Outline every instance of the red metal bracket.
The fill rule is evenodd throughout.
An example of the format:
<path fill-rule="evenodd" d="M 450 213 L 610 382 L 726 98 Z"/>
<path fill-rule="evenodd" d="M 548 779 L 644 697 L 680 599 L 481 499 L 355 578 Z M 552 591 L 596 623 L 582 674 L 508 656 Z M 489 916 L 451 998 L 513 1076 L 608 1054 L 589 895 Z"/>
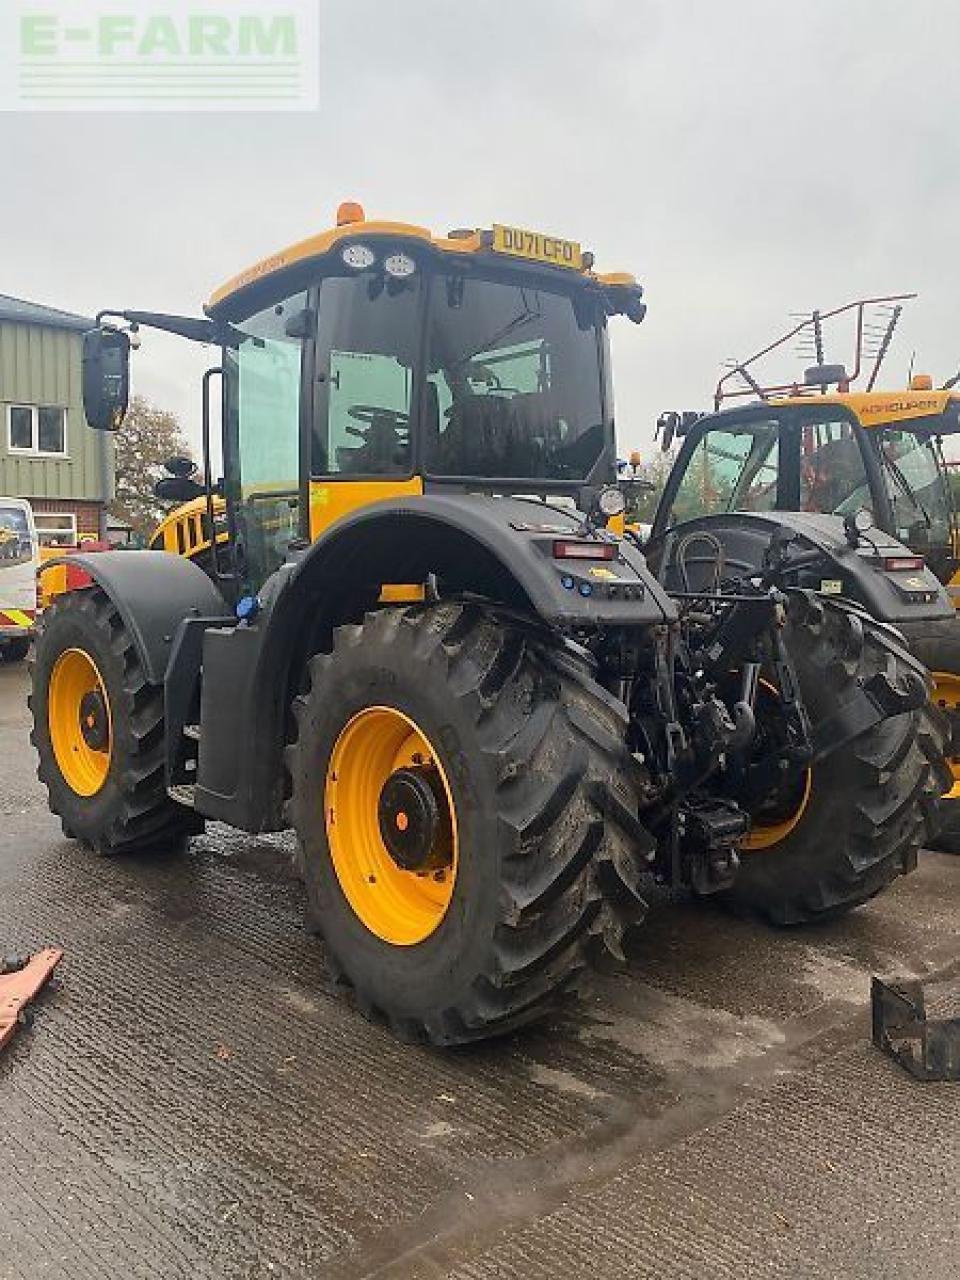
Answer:
<path fill-rule="evenodd" d="M 817 395 L 825 389 L 822 385 L 807 385 L 802 382 L 772 383 L 766 386 L 750 371 L 755 363 L 812 328 L 816 336 L 817 363 L 822 364 L 822 326 L 824 322 L 852 311 L 856 312 L 856 333 L 854 347 L 855 364 L 841 390 L 846 390 L 859 377 L 864 359 L 875 359 L 866 390 L 872 390 L 902 308 L 899 304 L 917 297 L 915 293 L 859 299 L 825 312 L 815 311 L 783 335 L 743 361 L 737 361 L 718 381 L 714 396 L 714 409 L 718 411 L 725 400 L 753 396 L 763 400 L 778 396 Z M 889 315 L 882 338 L 877 339 L 877 351 L 867 354 L 868 308 L 886 308 L 884 313 Z M 747 385 L 728 387 L 728 382 L 737 378 Z M 897 304 L 889 308 L 885 304 Z"/>
<path fill-rule="evenodd" d="M 35 954 L 21 967 L 10 973 L 0 976 L 0 1050 L 4 1047 L 16 1032 L 23 1010 L 36 996 L 50 978 L 63 956 L 63 951 L 55 948 L 47 948 Z"/>

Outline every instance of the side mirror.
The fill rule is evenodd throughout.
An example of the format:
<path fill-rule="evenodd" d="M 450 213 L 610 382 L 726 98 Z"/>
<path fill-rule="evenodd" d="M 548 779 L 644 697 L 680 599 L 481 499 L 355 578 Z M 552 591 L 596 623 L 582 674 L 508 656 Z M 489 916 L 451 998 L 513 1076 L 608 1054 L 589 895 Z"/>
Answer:
<path fill-rule="evenodd" d="M 647 310 L 647 305 L 642 298 L 642 290 L 631 291 L 624 308 L 624 313 L 629 320 L 636 324 L 640 324 L 645 317 Z"/>
<path fill-rule="evenodd" d="M 603 296 L 606 313 L 612 315 L 624 315 L 632 322 L 638 324 L 642 322 L 647 312 L 647 306 L 643 299 L 643 287 L 637 284 L 612 283 L 604 288 Z"/>
<path fill-rule="evenodd" d="M 98 328 L 83 334 L 82 357 L 82 391 L 85 416 L 91 428 L 101 431 L 116 431 L 120 429 L 127 411 L 129 396 L 129 359 L 130 341 L 127 333 L 111 328 Z"/>
<path fill-rule="evenodd" d="M 685 411 L 681 412 L 667 411 L 660 414 L 657 420 L 654 436 L 655 439 L 659 438 L 662 451 L 667 453 L 676 438 L 683 438 L 703 415 L 695 411 Z"/>
<path fill-rule="evenodd" d="M 661 450 L 666 453 L 670 448 L 681 424 L 680 414 L 673 411 L 667 411 L 660 414 L 657 420 L 655 431 L 655 439 L 659 437 Z"/>
<path fill-rule="evenodd" d="M 154 486 L 154 495 L 162 501 L 169 501 L 180 503 L 190 501 L 205 494 L 205 488 L 189 476 L 177 475 L 172 475 L 159 479 Z"/>
<path fill-rule="evenodd" d="M 170 476 L 182 478 L 194 477 L 197 470 L 197 465 L 192 458 L 181 456 L 175 456 L 166 460 L 163 465 Z"/>

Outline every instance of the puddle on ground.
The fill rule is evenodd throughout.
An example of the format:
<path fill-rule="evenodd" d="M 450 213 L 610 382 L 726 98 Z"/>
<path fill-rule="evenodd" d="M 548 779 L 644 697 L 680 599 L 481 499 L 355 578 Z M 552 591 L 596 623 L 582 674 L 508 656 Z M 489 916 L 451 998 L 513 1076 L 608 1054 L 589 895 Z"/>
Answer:
<path fill-rule="evenodd" d="M 830 955 L 812 946 L 807 949 L 799 978 L 804 984 L 815 989 L 825 1001 L 839 1001 L 851 1004 L 860 1004 L 869 999 L 870 987 L 870 974 L 862 965 L 848 958 Z"/>
<path fill-rule="evenodd" d="M 589 1100 L 597 1100 L 608 1096 L 605 1092 L 594 1087 L 571 1072 L 535 1063 L 529 1069 L 529 1078 L 533 1083 L 552 1088 L 561 1093 L 579 1097 Z"/>
<path fill-rule="evenodd" d="M 613 1018 L 582 1027 L 579 1034 L 583 1042 L 610 1041 L 665 1071 L 695 1066 L 699 1069 L 721 1069 L 731 1067 L 746 1059 L 761 1056 L 770 1049 L 784 1044 L 786 1037 L 780 1026 L 772 1020 L 754 1016 L 741 1017 L 650 988 L 644 988 L 636 991 L 637 1014 L 618 1014 Z"/>

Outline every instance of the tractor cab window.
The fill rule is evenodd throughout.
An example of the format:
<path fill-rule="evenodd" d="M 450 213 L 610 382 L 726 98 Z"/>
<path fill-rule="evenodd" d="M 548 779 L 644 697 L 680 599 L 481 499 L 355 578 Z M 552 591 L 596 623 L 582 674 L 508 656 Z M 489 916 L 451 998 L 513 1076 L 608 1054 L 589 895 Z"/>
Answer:
<path fill-rule="evenodd" d="M 753 419 L 729 428 L 708 430 L 692 451 L 671 508 L 670 525 L 702 516 L 737 511 L 757 512 L 774 510 L 777 506 L 780 450 L 779 425 L 777 421 Z"/>
<path fill-rule="evenodd" d="M 845 417 L 836 420 L 812 419 L 800 423 L 800 510 L 807 512 L 843 515 L 854 513 L 861 508 L 872 509 L 872 498 L 860 443 L 851 420 Z"/>
<path fill-rule="evenodd" d="M 605 440 L 598 317 L 589 306 L 577 305 L 572 297 L 508 280 L 489 280 L 450 274 L 434 280 L 428 338 L 428 371 L 424 434 L 425 470 L 439 476 L 520 478 L 580 481 L 587 477 L 603 453 Z"/>
<path fill-rule="evenodd" d="M 937 437 L 913 431 L 885 428 L 877 434 L 886 485 L 893 514 L 893 532 L 898 539 L 919 550 L 949 546 L 951 541 L 951 514 L 948 502 L 944 466 Z"/>
<path fill-rule="evenodd" d="M 291 319 L 304 311 L 308 295 L 301 293 L 273 305 L 233 327 L 238 335 L 236 344 L 227 348 L 224 357 L 226 388 L 226 435 L 233 445 L 227 452 L 227 484 L 234 503 L 237 538 L 236 554 L 241 577 L 249 587 L 256 588 L 285 560 L 290 542 L 298 533 L 302 339 L 287 334 Z"/>
<path fill-rule="evenodd" d="M 420 288 L 419 274 L 401 282 L 366 273 L 325 279 L 321 287 L 317 355 L 316 407 L 311 466 L 311 474 L 367 477 L 411 474 L 410 423 L 419 323 Z"/>

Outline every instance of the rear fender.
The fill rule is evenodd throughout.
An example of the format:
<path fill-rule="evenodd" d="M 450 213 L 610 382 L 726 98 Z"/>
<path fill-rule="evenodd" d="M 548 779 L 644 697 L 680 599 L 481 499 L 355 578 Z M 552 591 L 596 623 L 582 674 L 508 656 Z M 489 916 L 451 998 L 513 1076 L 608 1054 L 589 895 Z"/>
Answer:
<path fill-rule="evenodd" d="M 675 617 L 674 608 L 647 570 L 644 556 L 629 542 L 618 542 L 618 555 L 606 571 L 644 590 L 629 596 L 599 589 L 610 578 L 552 558 L 556 539 L 585 537 L 582 519 L 564 509 L 533 500 L 454 493 L 432 494 L 376 503 L 337 523 L 302 556 L 289 583 L 294 592 L 318 577 L 344 583 L 361 572 L 379 582 L 420 582 L 433 572 L 451 593 L 467 589 L 531 611 L 550 624 L 565 627 L 608 625 L 642 625 Z M 593 588 L 586 596 L 561 585 L 569 571 Z"/>
<path fill-rule="evenodd" d="M 859 602 L 874 619 L 894 625 L 953 616 L 953 609 L 948 594 L 931 570 L 887 571 L 882 562 L 885 557 L 911 556 L 915 553 L 879 529 L 870 529 L 862 546 L 854 550 L 847 542 L 842 517 L 798 512 L 773 512 L 765 513 L 733 513 L 701 517 L 681 524 L 644 549 L 668 590 L 682 590 L 682 581 L 676 554 L 686 535 L 700 533 L 718 538 L 724 548 L 726 577 L 746 576 L 763 568 L 763 557 L 774 533 L 782 528 L 797 536 L 797 551 L 820 550 L 825 560 L 791 578 L 791 584 L 825 594 L 842 596 Z M 712 584 L 714 556 L 705 537 L 692 543 L 685 559 L 690 586 L 698 591 Z"/>

